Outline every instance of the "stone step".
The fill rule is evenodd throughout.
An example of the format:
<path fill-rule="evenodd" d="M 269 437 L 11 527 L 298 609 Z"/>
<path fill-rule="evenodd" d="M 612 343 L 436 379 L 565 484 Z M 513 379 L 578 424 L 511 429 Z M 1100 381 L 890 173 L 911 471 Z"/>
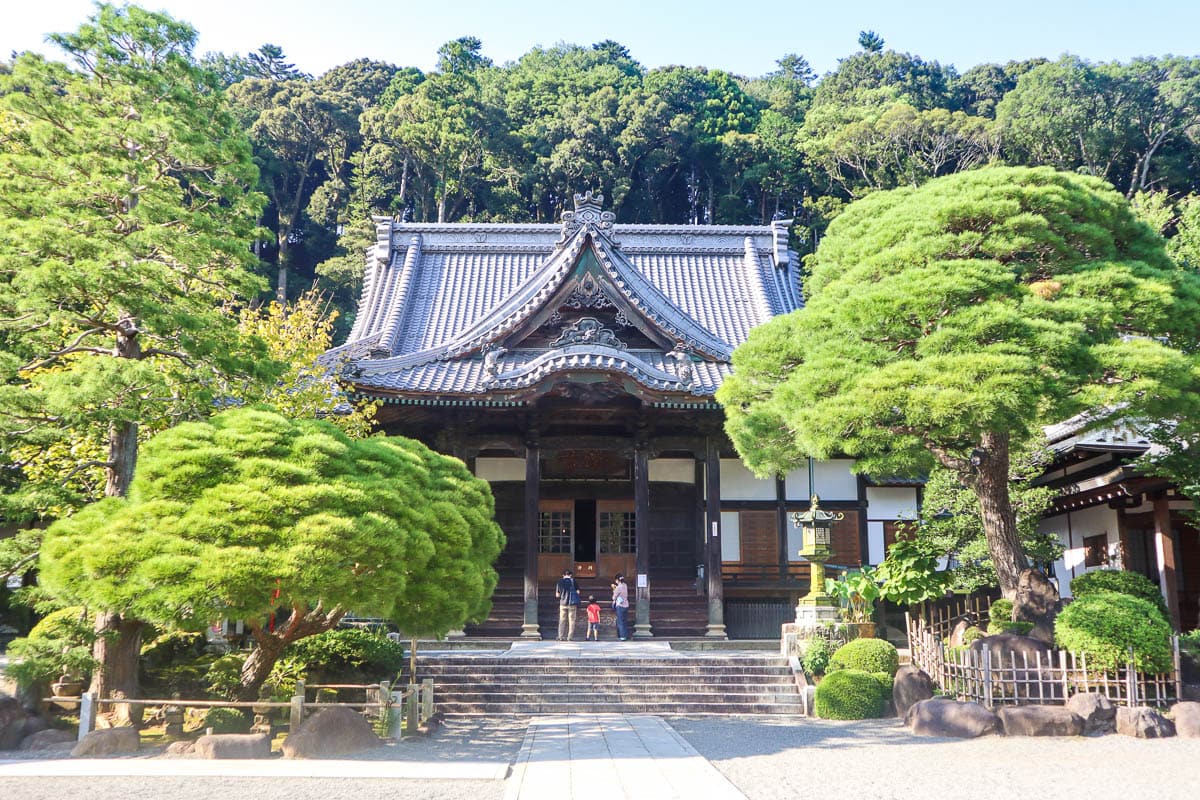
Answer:
<path fill-rule="evenodd" d="M 603 669 L 608 668 L 625 670 L 645 668 L 649 670 L 714 670 L 719 669 L 736 670 L 755 669 L 784 670 L 788 669 L 787 661 L 781 658 L 767 659 L 748 657 L 666 658 L 658 659 L 639 657 L 624 658 L 617 654 L 610 656 L 579 656 L 554 658 L 499 656 L 488 654 L 475 655 L 449 654 L 439 657 L 434 657 L 418 654 L 417 664 L 443 667 L 504 668 L 523 671 L 556 670 L 565 668 L 586 669 Z"/>
<path fill-rule="evenodd" d="M 574 687 L 603 684 L 642 688 L 651 684 L 657 687 L 665 687 L 678 685 L 742 689 L 753 686 L 768 686 L 791 685 L 794 681 L 793 675 L 771 674 L 754 674 L 700 678 L 684 675 L 661 675 L 651 676 L 627 673 L 600 675 L 595 674 L 557 675 L 548 680 L 546 676 L 485 673 L 449 673 L 432 670 L 417 670 L 421 678 L 433 678 L 438 684 L 455 685 L 496 685 L 529 686 L 562 685 Z"/>

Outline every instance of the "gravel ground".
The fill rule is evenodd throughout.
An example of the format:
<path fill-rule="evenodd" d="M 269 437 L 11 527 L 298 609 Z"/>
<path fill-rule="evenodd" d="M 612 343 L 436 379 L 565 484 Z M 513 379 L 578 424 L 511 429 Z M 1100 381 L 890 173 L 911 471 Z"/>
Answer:
<path fill-rule="evenodd" d="M 751 800 L 787 800 L 814 796 L 814 782 L 819 781 L 820 795 L 832 791 L 842 796 L 888 800 L 892 798 L 939 797 L 960 800 L 994 800 L 999 797 L 1078 797 L 1093 800 L 1149 798 L 1156 800 L 1195 800 L 1200 794 L 1200 739 L 1141 740 L 1116 735 L 1094 738 L 1040 738 L 988 736 L 973 740 L 939 739 L 912 736 L 895 720 L 840 722 L 809 720 L 773 720 L 761 718 L 669 718 L 670 724 Z"/>
<path fill-rule="evenodd" d="M 271 778 L 164 777 L 40 778 L 0 778 L 0 798 L 16 800 L 67 800 L 118 797 L 167 798 L 174 800 L 386 800 L 417 798 L 435 800 L 501 800 L 506 782 L 500 781 L 295 778 L 287 780 Z M 416 738 L 354 756 L 362 760 L 439 761 L 463 760 L 513 763 L 520 748 L 527 727 L 524 719 L 505 720 L 449 721 L 433 736 Z M 18 754 L 4 753 L 7 758 Z"/>

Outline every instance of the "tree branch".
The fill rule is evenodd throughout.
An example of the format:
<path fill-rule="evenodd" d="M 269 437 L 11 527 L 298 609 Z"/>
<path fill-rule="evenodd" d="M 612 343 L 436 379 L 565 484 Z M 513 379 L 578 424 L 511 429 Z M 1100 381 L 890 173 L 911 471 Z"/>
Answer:
<path fill-rule="evenodd" d="M 63 356 L 75 352 L 89 352 L 110 353 L 110 351 L 99 348 L 80 346 L 84 339 L 92 335 L 104 332 L 103 328 L 95 327 L 81 332 L 72 343 L 57 351 L 53 351 L 45 358 L 22 367 L 20 371 L 29 371 L 43 368 L 53 363 Z"/>

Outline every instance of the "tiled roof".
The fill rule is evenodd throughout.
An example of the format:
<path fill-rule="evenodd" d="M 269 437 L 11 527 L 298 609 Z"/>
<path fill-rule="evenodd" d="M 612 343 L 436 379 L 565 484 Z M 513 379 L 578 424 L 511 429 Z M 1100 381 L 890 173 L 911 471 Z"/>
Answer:
<path fill-rule="evenodd" d="M 530 386 L 555 373 L 602 372 L 626 376 L 655 393 L 710 396 L 730 370 L 729 357 L 753 327 L 799 306 L 798 264 L 786 248 L 786 226 L 691 226 L 617 225 L 587 197 L 581 205 L 559 225 L 420 224 L 378 220 L 376 245 L 370 250 L 358 314 L 348 341 L 328 355 L 346 361 L 356 384 L 363 392 L 452 395 L 502 395 Z M 662 349 L 610 347 L 584 338 L 558 347 L 529 345 L 521 340 L 570 299 L 578 314 L 581 287 L 628 328 L 637 328 Z"/>

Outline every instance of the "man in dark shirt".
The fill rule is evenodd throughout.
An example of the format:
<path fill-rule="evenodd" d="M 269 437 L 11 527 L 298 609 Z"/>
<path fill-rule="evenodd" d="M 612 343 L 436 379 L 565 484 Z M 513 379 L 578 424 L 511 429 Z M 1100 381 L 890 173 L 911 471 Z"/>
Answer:
<path fill-rule="evenodd" d="M 563 572 L 563 576 L 557 584 L 556 589 L 556 596 L 559 601 L 559 619 L 557 640 L 561 641 L 565 640 L 569 641 L 573 639 L 576 621 L 577 611 L 580 600 L 578 587 L 572 575 L 572 571 L 568 569 Z"/>

